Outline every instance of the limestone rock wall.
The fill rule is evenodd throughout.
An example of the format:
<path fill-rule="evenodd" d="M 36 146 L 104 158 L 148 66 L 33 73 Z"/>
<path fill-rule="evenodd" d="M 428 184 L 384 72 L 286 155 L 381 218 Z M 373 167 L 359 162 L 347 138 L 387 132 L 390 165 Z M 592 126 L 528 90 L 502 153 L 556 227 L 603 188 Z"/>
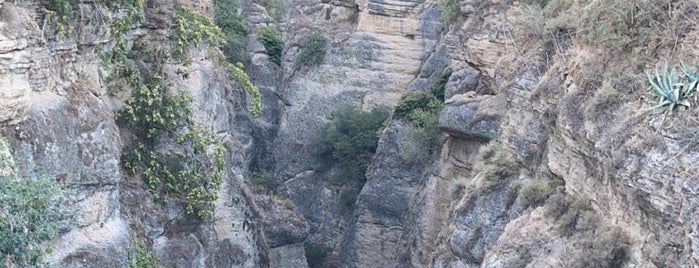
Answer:
<path fill-rule="evenodd" d="M 244 110 L 237 85 L 227 78 L 222 68 L 203 57 L 194 56 L 194 62 L 187 70 L 191 79 L 176 81 L 174 87 L 186 89 L 194 98 L 193 110 L 197 121 L 215 131 L 229 151 L 227 171 L 216 205 L 214 221 L 198 225 L 184 220 L 182 208 L 157 205 L 137 179 L 127 177 L 121 170 L 120 157 L 125 141 L 113 117 L 127 95 L 113 96 L 107 92 L 105 71 L 94 49 L 111 43 L 108 24 L 98 24 L 99 16 L 114 16 L 93 1 L 77 1 L 71 23 L 73 31 L 65 37 L 55 35 L 50 22 L 43 23 L 45 11 L 41 1 L 28 1 L 18 4 L 2 1 L 0 7 L 0 102 L 1 134 L 9 138 L 15 156 L 24 160 L 26 167 L 45 172 L 69 193 L 68 207 L 75 220 L 68 226 L 61 226 L 61 235 L 49 243 L 54 250 L 45 260 L 63 267 L 127 267 L 133 239 L 141 236 L 165 267 L 259 267 L 268 265 L 265 240 L 250 205 L 253 201 L 243 194 L 244 151 L 234 128 Z M 135 29 L 131 39 L 168 28 L 175 3 L 167 1 L 147 1 L 145 12 L 147 20 L 145 28 Z M 206 14 L 212 10 L 210 0 L 187 4 Z"/>

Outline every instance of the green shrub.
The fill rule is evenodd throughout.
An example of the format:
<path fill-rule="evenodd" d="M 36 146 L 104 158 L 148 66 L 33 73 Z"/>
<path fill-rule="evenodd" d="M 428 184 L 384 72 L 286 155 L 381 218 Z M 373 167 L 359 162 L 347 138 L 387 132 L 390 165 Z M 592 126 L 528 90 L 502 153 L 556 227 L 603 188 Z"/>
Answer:
<path fill-rule="evenodd" d="M 321 34 L 315 33 L 303 39 L 300 50 L 296 56 L 295 61 L 296 65 L 299 66 L 305 65 L 310 66 L 318 65 L 323 62 L 325 56 L 325 52 L 327 44 L 327 39 Z"/>
<path fill-rule="evenodd" d="M 413 110 L 408 114 L 408 118 L 412 125 L 412 127 L 408 135 L 408 139 L 399 145 L 399 149 L 403 157 L 410 159 L 424 159 L 430 156 L 437 148 L 439 144 L 440 131 L 438 125 L 439 113 L 441 109 L 428 109 L 426 110 L 419 108 Z"/>
<path fill-rule="evenodd" d="M 24 178 L 20 175 L 16 164 L 12 156 L 6 138 L 0 138 L 0 254 L 1 258 L 0 265 L 7 264 L 11 267 L 36 267 L 43 264 L 43 258 L 45 251 L 40 245 L 58 236 L 58 222 L 68 219 L 68 215 L 63 206 L 65 192 L 48 177 L 34 174 L 29 178 Z"/>
<path fill-rule="evenodd" d="M 258 39 L 265 47 L 269 56 L 269 60 L 274 63 L 281 66 L 281 58 L 284 45 L 283 38 L 280 32 L 276 28 L 267 26 L 262 28 L 259 34 Z"/>
<path fill-rule="evenodd" d="M 439 115 L 443 107 L 445 86 L 451 74 L 451 70 L 446 70 L 434 84 L 429 88 L 429 93 L 417 92 L 411 92 L 403 95 L 394 110 L 394 116 L 399 118 L 404 117 L 408 119 L 412 126 L 407 140 L 403 142 L 399 145 L 399 150 L 404 158 L 425 160 L 438 147 L 439 143 L 440 132 L 438 126 Z"/>
<path fill-rule="evenodd" d="M 699 65 L 698 63 L 694 72 L 693 70 L 682 62 L 681 67 L 683 74 L 678 74 L 674 66 L 668 74 L 668 67 L 666 64 L 661 75 L 656 69 L 655 75 L 647 74 L 647 78 L 654 92 L 659 98 L 655 106 L 648 108 L 648 110 L 661 110 L 665 109 L 669 112 L 680 106 L 690 107 L 689 98 L 698 90 L 697 87 L 699 83 Z"/>
<path fill-rule="evenodd" d="M 450 24 L 456 21 L 457 18 L 461 15 L 460 4 L 460 0 L 438 0 L 438 4 L 441 10 L 443 20 L 446 24 Z"/>
<path fill-rule="evenodd" d="M 336 178 L 338 183 L 343 184 L 349 181 L 364 181 L 366 170 L 371 159 L 375 153 L 381 129 L 388 116 L 386 112 L 379 109 L 375 109 L 369 112 L 365 112 L 350 106 L 345 106 L 338 109 L 334 114 L 334 118 L 320 129 L 317 140 L 316 155 L 321 161 L 321 169 L 325 169 L 333 166 L 337 167 L 338 173 Z"/>
<path fill-rule="evenodd" d="M 513 158 L 501 143 L 494 140 L 485 145 L 481 146 L 478 153 L 476 161 L 473 167 L 473 174 L 475 174 L 481 178 L 479 185 L 477 186 L 480 191 L 489 192 L 503 186 L 506 178 L 517 174 L 518 165 Z"/>
<path fill-rule="evenodd" d="M 411 112 L 415 110 L 430 111 L 441 110 L 442 106 L 442 102 L 441 102 L 433 95 L 421 92 L 410 92 L 402 96 L 398 104 L 394 110 L 394 115 L 398 117 L 402 117 L 409 116 Z"/>
<path fill-rule="evenodd" d="M 310 268 L 319 268 L 323 267 L 326 260 L 330 253 L 332 253 L 332 248 L 322 244 L 309 243 L 311 244 L 306 245 L 305 250 L 305 255 L 308 264 Z"/>
<path fill-rule="evenodd" d="M 238 11 L 240 8 L 240 0 L 214 0 L 214 22 L 221 30 L 226 40 L 226 44 L 221 48 L 224 55 L 230 63 L 247 62 L 250 60 L 250 54 L 247 49 L 248 37 L 247 39 L 248 32 L 245 20 L 238 15 Z"/>

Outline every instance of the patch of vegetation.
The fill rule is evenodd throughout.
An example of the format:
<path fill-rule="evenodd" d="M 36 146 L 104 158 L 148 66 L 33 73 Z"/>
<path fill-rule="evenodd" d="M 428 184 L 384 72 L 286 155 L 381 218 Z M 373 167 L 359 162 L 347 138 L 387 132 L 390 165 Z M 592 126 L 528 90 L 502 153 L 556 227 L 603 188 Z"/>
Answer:
<path fill-rule="evenodd" d="M 65 36 L 72 32 L 73 28 L 71 25 L 71 21 L 73 14 L 73 7 L 75 4 L 75 0 L 48 0 L 47 12 L 46 16 L 47 20 L 51 20 L 51 18 L 55 18 L 55 24 L 54 33 L 60 36 Z"/>
<path fill-rule="evenodd" d="M 324 265 L 328 256 L 332 253 L 332 248 L 322 244 L 309 243 L 311 244 L 306 245 L 305 250 L 305 255 L 308 264 L 310 268 L 318 268 L 325 267 Z"/>
<path fill-rule="evenodd" d="M 578 241 L 573 256 L 571 256 L 571 263 L 576 267 L 621 267 L 628 259 L 628 238 L 617 228 L 610 227 L 601 222 L 600 218 L 595 212 L 589 202 L 584 200 L 572 198 L 564 194 L 557 193 L 551 196 L 546 202 L 544 207 L 546 215 L 554 219 L 558 230 L 562 235 L 569 237 L 575 235 L 579 237 L 573 241 Z"/>
<path fill-rule="evenodd" d="M 629 256 L 628 247 L 629 244 L 628 239 L 618 228 L 613 228 L 605 226 L 597 226 L 594 230 L 586 233 L 581 241 L 578 254 L 575 255 L 572 262 L 581 267 L 599 267 L 604 268 L 623 267 Z"/>
<path fill-rule="evenodd" d="M 63 206 L 65 192 L 47 176 L 32 174 L 27 179 L 20 175 L 15 161 L 11 154 L 7 141 L 4 137 L 0 137 L 0 253 L 1 258 L 0 265 L 7 264 L 11 267 L 35 267 L 44 265 L 43 258 L 46 252 L 40 245 L 58 236 L 58 223 L 68 219 L 68 215 Z"/>
<path fill-rule="evenodd" d="M 250 61 L 250 54 L 247 49 L 248 37 L 247 39 L 248 31 L 245 20 L 237 13 L 240 8 L 240 0 L 214 0 L 214 10 L 215 14 L 214 19 L 215 24 L 220 28 L 226 40 L 226 44 L 222 47 L 222 51 L 228 62 L 235 64 L 239 62 L 242 63 Z"/>
<path fill-rule="evenodd" d="M 451 76 L 453 70 L 447 69 L 439 78 L 430 88 L 430 94 L 431 94 L 438 100 L 442 102 L 446 101 L 445 100 L 445 88 L 450 76 Z"/>
<path fill-rule="evenodd" d="M 658 96 L 658 100 L 655 106 L 648 108 L 648 110 L 665 110 L 670 113 L 676 108 L 681 106 L 690 107 L 689 99 L 698 90 L 699 80 L 699 63 L 693 72 L 687 64 L 681 63 L 682 74 L 679 74 L 674 66 L 669 73 L 667 63 L 664 67 L 662 75 L 656 69 L 655 74 L 647 74 L 648 80 L 654 93 Z"/>
<path fill-rule="evenodd" d="M 461 14 L 460 4 L 460 0 L 438 0 L 438 4 L 441 10 L 442 19 L 447 25 L 451 24 L 456 21 L 456 20 Z"/>
<path fill-rule="evenodd" d="M 654 20 L 653 16 L 653 11 L 657 9 L 655 1 L 604 0 L 589 6 L 581 17 L 582 19 L 580 28 L 585 30 L 581 37 L 581 41 L 586 44 L 596 46 L 602 46 L 613 51 L 619 52 L 645 44 L 649 39 L 651 24 Z"/>
<path fill-rule="evenodd" d="M 149 83 L 142 85 L 132 92 L 132 96 L 121 111 L 117 113 L 117 122 L 131 131 L 130 138 L 133 144 L 124 150 L 121 163 L 129 175 L 140 175 L 144 180 L 145 186 L 158 201 L 165 202 L 176 199 L 184 204 L 188 215 L 194 215 L 203 219 L 212 217 L 212 207 L 222 180 L 225 163 L 225 149 L 220 139 L 211 131 L 193 122 L 190 104 L 192 98 L 183 92 L 173 95 L 167 94 L 163 79 L 156 77 L 149 77 Z M 176 140 L 177 153 L 158 154 L 158 144 L 167 138 Z"/>
<path fill-rule="evenodd" d="M 399 149 L 402 156 L 408 159 L 419 159 L 423 160 L 429 157 L 437 148 L 439 144 L 440 131 L 438 125 L 439 114 L 442 108 L 428 109 L 422 109 L 418 108 L 411 111 L 407 117 L 412 126 L 408 135 L 408 139 L 399 145 Z"/>
<path fill-rule="evenodd" d="M 326 169 L 332 167 L 337 168 L 336 183 L 340 184 L 344 184 L 351 181 L 358 181 L 362 182 L 366 180 L 365 173 L 369 163 L 376 151 L 380 133 L 388 116 L 387 112 L 380 109 L 375 109 L 369 112 L 362 111 L 354 107 L 348 106 L 344 106 L 335 111 L 333 119 L 320 129 L 316 143 L 317 145 L 316 154 L 321 163 L 321 169 Z"/>
<path fill-rule="evenodd" d="M 128 266 L 130 268 L 149 268 L 162 267 L 159 263 L 157 257 L 153 251 L 149 249 L 146 243 L 142 237 L 134 235 L 132 238 L 132 243 L 133 247 L 127 249 L 129 261 Z"/>
<path fill-rule="evenodd" d="M 269 60 L 277 65 L 281 66 L 281 61 L 282 53 L 284 45 L 283 38 L 281 34 L 277 29 L 273 27 L 266 26 L 261 29 L 257 39 L 264 45 L 266 49 L 269 56 Z"/>
<path fill-rule="evenodd" d="M 551 196 L 555 191 L 556 186 L 552 181 L 546 180 L 533 180 L 528 183 L 522 186 L 519 190 L 517 200 L 523 207 L 534 207 L 539 206 L 544 204 L 550 195 Z"/>
<path fill-rule="evenodd" d="M 275 189 L 274 181 L 270 173 L 264 172 L 254 172 L 249 175 L 249 180 L 254 186 L 254 187 L 262 191 L 271 190 Z"/>
<path fill-rule="evenodd" d="M 295 59 L 296 66 L 313 66 L 321 64 L 323 61 L 325 56 L 325 52 L 328 40 L 320 33 L 315 33 L 303 39 L 302 42 L 301 47 Z"/>
<path fill-rule="evenodd" d="M 506 184 L 506 178 L 517 174 L 518 170 L 518 166 L 513 158 L 501 143 L 494 140 L 480 147 L 477 157 L 477 159 L 473 167 L 473 173 L 480 179 L 477 187 L 481 192 L 488 193 Z"/>
<path fill-rule="evenodd" d="M 420 92 L 410 92 L 402 96 L 398 104 L 394 110 L 394 116 L 399 117 L 405 117 L 410 115 L 413 111 L 417 110 L 428 111 L 441 110 L 442 104 L 434 95 L 426 93 Z"/>
<path fill-rule="evenodd" d="M 213 48 L 217 48 L 226 43 L 226 38 L 220 28 L 210 20 L 207 16 L 200 14 L 185 6 L 181 6 L 175 14 L 173 18 L 175 25 L 171 31 L 174 38 L 172 53 L 174 59 L 179 60 L 185 65 L 191 64 L 191 60 L 187 55 L 189 48 L 197 46 L 203 42 Z"/>
<path fill-rule="evenodd" d="M 261 95 L 259 88 L 254 85 L 246 73 L 244 72 L 242 63 L 238 63 L 236 64 L 229 64 L 227 69 L 232 73 L 233 77 L 238 84 L 241 85 L 248 95 L 252 96 L 251 107 L 247 108 L 250 114 L 255 117 L 259 116 L 262 110 Z"/>
<path fill-rule="evenodd" d="M 212 217 L 213 202 L 216 198 L 222 180 L 225 163 L 225 149 L 221 141 L 213 131 L 194 122 L 191 107 L 192 97 L 183 92 L 173 93 L 167 88 L 171 85 L 162 67 L 172 60 L 185 64 L 191 63 L 187 51 L 202 41 L 215 48 L 223 42 L 221 32 L 208 18 L 182 6 L 174 16 L 175 26 L 169 35 L 175 43 L 170 49 L 151 40 L 133 45 L 137 49 L 129 54 L 149 64 L 149 69 L 138 73 L 137 79 L 128 79 L 126 85 L 132 88 L 131 97 L 117 114 L 117 121 L 121 127 L 129 129 L 131 144 L 124 150 L 121 161 L 123 167 L 129 175 L 142 177 L 145 185 L 156 201 L 163 202 L 176 201 L 183 204 L 187 215 L 204 219 Z M 239 67 L 233 65 L 232 70 L 237 79 L 247 78 Z M 165 143 L 171 144 L 166 152 L 158 149 Z M 179 73 L 186 79 L 186 73 Z M 258 104 L 252 109 L 260 109 Z"/>
<path fill-rule="evenodd" d="M 407 118 L 412 125 L 407 141 L 402 142 L 399 146 L 400 151 L 403 157 L 413 159 L 424 159 L 430 156 L 439 144 L 440 132 L 438 126 L 439 115 L 443 107 L 445 86 L 452 71 L 447 69 L 440 77 L 430 88 L 429 93 L 417 92 L 411 92 L 403 95 L 394 110 L 394 116 L 400 118 Z"/>
<path fill-rule="evenodd" d="M 118 17 L 111 21 L 109 27 L 111 36 L 114 41 L 110 49 L 106 49 L 102 47 L 97 47 L 96 52 L 102 62 L 102 67 L 107 71 L 111 73 L 107 79 L 109 94 L 116 94 L 126 87 L 132 87 L 140 83 L 141 77 L 137 67 L 128 59 L 129 49 L 129 41 L 128 36 L 132 30 L 140 25 L 144 19 L 142 11 L 143 5 L 143 1 L 135 0 L 122 0 L 114 2 L 107 2 L 112 9 L 116 10 L 122 7 L 127 11 L 124 16 Z"/>

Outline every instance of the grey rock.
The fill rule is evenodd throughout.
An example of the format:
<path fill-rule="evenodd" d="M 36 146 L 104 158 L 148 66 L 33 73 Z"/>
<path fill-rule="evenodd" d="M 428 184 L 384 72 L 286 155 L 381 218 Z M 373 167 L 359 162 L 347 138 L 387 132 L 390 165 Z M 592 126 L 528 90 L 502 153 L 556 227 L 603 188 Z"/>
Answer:
<path fill-rule="evenodd" d="M 440 115 L 439 120 L 439 125 L 440 129 L 449 134 L 456 137 L 470 139 L 479 139 L 488 140 L 495 139 L 499 132 L 500 119 L 501 115 L 496 111 L 484 111 L 488 109 L 484 107 L 482 111 L 478 109 L 491 104 L 490 97 L 479 97 L 463 101 L 466 103 L 455 106 L 447 106 Z"/>
<path fill-rule="evenodd" d="M 309 227 L 305 219 L 297 210 L 291 200 L 280 200 L 264 195 L 258 195 L 256 198 L 256 203 L 261 213 L 259 216 L 266 239 L 268 244 L 271 248 L 303 242 L 308 235 Z"/>
<path fill-rule="evenodd" d="M 287 245 L 270 249 L 270 267 L 289 268 L 302 268 L 309 267 L 305 255 L 305 249 L 303 243 Z"/>
<path fill-rule="evenodd" d="M 359 195 L 355 212 L 357 218 L 353 224 L 351 232 L 346 233 L 345 243 L 340 258 L 343 266 L 358 267 L 369 265 L 380 267 L 386 267 L 395 264 L 400 250 L 406 246 L 400 238 L 404 235 L 405 221 L 409 212 L 409 203 L 416 190 L 416 185 L 425 167 L 425 162 L 403 156 L 400 151 L 400 143 L 407 141 L 407 137 L 410 130 L 408 123 L 401 120 L 394 120 L 383 132 L 377 148 L 377 153 L 367 172 L 367 181 Z M 382 239 L 373 239 L 380 236 Z"/>
<path fill-rule="evenodd" d="M 480 75 L 478 71 L 468 66 L 464 68 L 453 72 L 449 78 L 447 83 L 445 86 L 445 99 L 449 99 L 455 95 L 477 90 L 479 86 L 480 82 L 479 75 Z"/>
<path fill-rule="evenodd" d="M 447 51 L 446 46 L 440 45 L 435 48 L 435 50 L 427 59 L 423 65 L 421 70 L 418 76 L 408 87 L 408 91 L 420 91 L 425 92 L 429 90 L 430 88 L 443 73 L 449 64 L 450 60 L 446 55 Z"/>

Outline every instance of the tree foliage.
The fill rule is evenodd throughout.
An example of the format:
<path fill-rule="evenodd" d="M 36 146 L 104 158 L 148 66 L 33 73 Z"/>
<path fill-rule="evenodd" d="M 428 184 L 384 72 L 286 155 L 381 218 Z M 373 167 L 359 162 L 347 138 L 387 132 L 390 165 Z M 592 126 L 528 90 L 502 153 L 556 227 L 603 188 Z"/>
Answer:
<path fill-rule="evenodd" d="M 343 183 L 351 180 L 360 181 L 365 181 L 365 173 L 368 166 L 369 162 L 375 153 L 380 133 L 384 123 L 388 116 L 387 112 L 379 109 L 375 109 L 369 112 L 365 112 L 350 106 L 343 106 L 334 113 L 334 118 L 323 127 L 321 128 L 317 145 L 317 154 L 322 163 L 322 168 L 328 168 L 333 165 L 338 168 L 338 176 L 339 182 Z"/>

